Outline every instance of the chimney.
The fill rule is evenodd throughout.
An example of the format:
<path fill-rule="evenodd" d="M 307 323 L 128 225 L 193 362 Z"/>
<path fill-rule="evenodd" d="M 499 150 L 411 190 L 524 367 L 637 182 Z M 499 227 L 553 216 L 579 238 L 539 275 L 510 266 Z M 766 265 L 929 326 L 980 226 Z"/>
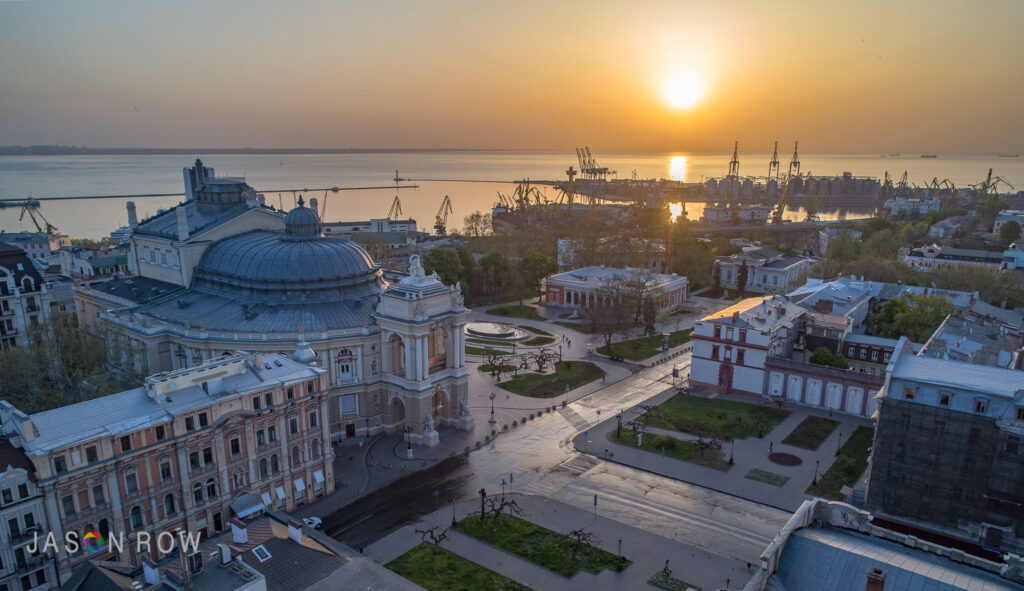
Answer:
<path fill-rule="evenodd" d="M 301 523 L 291 518 L 288 522 L 289 536 L 292 540 L 300 544 L 301 544 L 303 539 L 302 528 L 303 527 Z"/>
<path fill-rule="evenodd" d="M 126 205 L 128 216 L 128 220 L 130 228 L 134 230 L 138 225 L 138 220 L 137 216 L 136 207 L 134 201 L 128 201 Z"/>
<path fill-rule="evenodd" d="M 231 551 L 228 545 L 224 544 L 218 544 L 218 550 L 219 554 L 220 564 L 225 565 L 229 565 L 232 559 Z"/>
<path fill-rule="evenodd" d="M 232 538 L 234 543 L 248 543 L 247 527 L 246 524 L 238 519 L 236 518 L 231 520 Z"/>
<path fill-rule="evenodd" d="M 176 208 L 177 232 L 178 240 L 184 240 L 188 238 L 189 234 L 187 220 L 187 214 L 183 205 Z"/>
<path fill-rule="evenodd" d="M 257 201 L 260 206 L 266 205 L 265 204 L 265 195 L 261 193 L 257 195 Z"/>
<path fill-rule="evenodd" d="M 739 313 L 740 312 L 737 311 L 733 312 L 732 319 L 733 322 L 737 322 L 739 319 Z"/>
<path fill-rule="evenodd" d="M 886 572 L 878 567 L 871 567 L 868 571 L 867 578 L 866 591 L 884 591 L 886 576 Z"/>
<path fill-rule="evenodd" d="M 142 560 L 144 572 L 144 579 L 147 585 L 156 585 L 160 583 L 160 574 L 156 563 L 147 555 L 142 557 Z"/>

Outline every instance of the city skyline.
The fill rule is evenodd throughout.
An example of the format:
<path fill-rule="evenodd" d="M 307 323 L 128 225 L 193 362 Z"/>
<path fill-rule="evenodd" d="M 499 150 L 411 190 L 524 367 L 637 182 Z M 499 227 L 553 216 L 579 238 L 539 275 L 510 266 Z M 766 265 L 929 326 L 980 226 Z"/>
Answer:
<path fill-rule="evenodd" d="M 776 138 L 795 138 L 819 152 L 1018 152 L 1024 118 L 1013 100 L 1024 88 L 1024 77 L 1012 63 L 1024 43 L 1013 33 L 1024 12 L 1019 2 L 993 1 L 977 4 L 950 2 L 890 6 L 876 1 L 856 5 L 744 2 L 718 6 L 661 2 L 591 6 L 573 1 L 552 6 L 531 2 L 497 8 L 459 2 L 426 5 L 305 3 L 296 6 L 257 1 L 242 11 L 229 4 L 187 2 L 164 6 L 111 2 L 0 2 L 0 70 L 11 83 L 0 89 L 0 133 L 8 144 L 58 144 L 115 147 L 448 148 L 557 150 L 586 143 L 607 151 L 727 151 L 735 139 L 742 145 L 768 146 Z"/>

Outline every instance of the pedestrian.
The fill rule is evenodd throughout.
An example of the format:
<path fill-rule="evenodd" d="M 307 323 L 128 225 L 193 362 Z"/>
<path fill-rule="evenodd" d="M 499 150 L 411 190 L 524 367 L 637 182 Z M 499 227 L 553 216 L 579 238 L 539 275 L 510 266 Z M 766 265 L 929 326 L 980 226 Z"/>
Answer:
<path fill-rule="evenodd" d="M 609 457 L 614 457 L 614 452 L 615 451 L 611 450 L 609 452 Z"/>
<path fill-rule="evenodd" d="M 602 375 L 602 384 L 604 384 L 606 379 L 606 376 L 604 375 Z"/>
<path fill-rule="evenodd" d="M 771 440 L 769 443 L 769 452 L 772 453 L 773 451 L 773 443 Z"/>

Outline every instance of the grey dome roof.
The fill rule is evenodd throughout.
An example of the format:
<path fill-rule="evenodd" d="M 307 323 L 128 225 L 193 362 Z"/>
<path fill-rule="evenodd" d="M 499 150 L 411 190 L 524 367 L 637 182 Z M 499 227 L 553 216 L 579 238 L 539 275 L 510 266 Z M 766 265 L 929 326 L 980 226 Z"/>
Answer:
<path fill-rule="evenodd" d="M 314 236 L 294 241 L 290 235 L 263 230 L 255 230 L 243 234 L 219 240 L 207 248 L 194 272 L 192 289 L 254 303 L 296 303 L 329 302 L 360 298 L 380 293 L 384 285 L 379 267 L 362 247 L 347 239 Z M 310 212 L 309 208 L 298 208 L 287 215 L 289 219 L 298 211 Z"/>
<path fill-rule="evenodd" d="M 303 199 L 300 195 L 298 202 L 298 206 L 289 211 L 285 219 L 285 240 L 306 240 L 315 239 L 321 236 L 319 217 L 313 209 L 305 207 Z"/>

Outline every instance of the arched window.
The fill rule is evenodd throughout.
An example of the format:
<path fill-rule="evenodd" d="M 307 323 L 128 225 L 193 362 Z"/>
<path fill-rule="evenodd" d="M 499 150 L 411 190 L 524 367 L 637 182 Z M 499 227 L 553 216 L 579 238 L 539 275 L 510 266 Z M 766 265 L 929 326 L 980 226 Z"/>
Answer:
<path fill-rule="evenodd" d="M 217 489 L 216 480 L 213 478 L 209 478 L 206 482 L 206 494 L 208 499 L 214 499 L 217 495 Z"/>
<path fill-rule="evenodd" d="M 299 446 L 295 446 L 292 450 L 291 462 L 293 467 L 302 464 L 301 452 L 301 448 Z"/>
<path fill-rule="evenodd" d="M 311 449 L 310 455 L 311 459 L 315 459 L 320 457 L 320 444 L 319 440 L 315 439 L 311 442 L 310 451 Z"/>
<path fill-rule="evenodd" d="M 378 373 L 378 363 L 376 359 L 374 359 L 371 364 L 371 367 L 372 375 L 377 375 Z"/>
<path fill-rule="evenodd" d="M 109 521 L 105 518 L 99 522 L 98 530 L 102 537 L 106 540 L 109 536 Z"/>
<path fill-rule="evenodd" d="M 33 280 L 29 277 L 24 277 L 23 279 L 22 286 L 25 291 L 32 291 L 34 286 Z"/>
<path fill-rule="evenodd" d="M 277 474 L 280 470 L 279 460 L 277 454 L 273 454 L 271 457 L 270 464 L 271 474 Z"/>
<path fill-rule="evenodd" d="M 164 499 L 164 510 L 165 516 L 169 516 L 175 514 L 175 503 L 174 499 L 173 494 L 167 494 Z"/>
<path fill-rule="evenodd" d="M 261 458 L 259 462 L 259 476 L 260 480 L 266 479 L 268 476 L 268 463 L 266 458 Z"/>
<path fill-rule="evenodd" d="M 348 379 L 352 377 L 353 373 L 353 364 L 354 358 L 351 350 L 346 348 L 341 350 L 336 358 L 336 362 L 335 366 L 336 372 L 337 379 Z"/>
<path fill-rule="evenodd" d="M 130 514 L 130 518 L 132 529 L 135 530 L 141 529 L 143 526 L 143 517 L 141 508 L 138 505 L 132 508 Z"/>
<path fill-rule="evenodd" d="M 203 503 L 204 496 L 203 495 L 203 487 L 201 482 L 195 482 L 192 487 L 193 500 L 195 505 L 199 505 Z"/>

